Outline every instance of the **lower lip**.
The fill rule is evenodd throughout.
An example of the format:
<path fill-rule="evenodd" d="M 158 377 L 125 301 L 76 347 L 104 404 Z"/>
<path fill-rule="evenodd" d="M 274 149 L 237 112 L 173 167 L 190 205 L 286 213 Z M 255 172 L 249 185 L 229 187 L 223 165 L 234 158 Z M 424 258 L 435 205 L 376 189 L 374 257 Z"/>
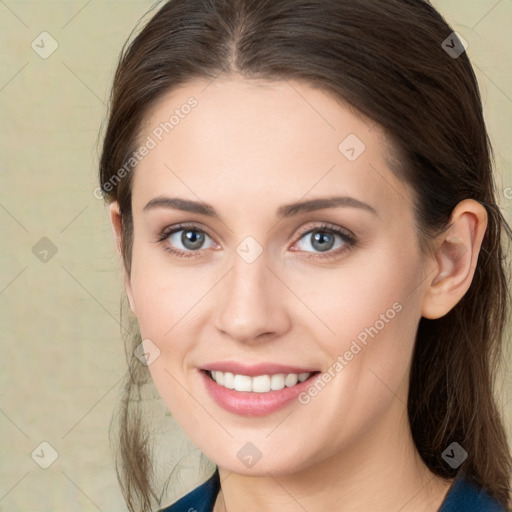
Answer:
<path fill-rule="evenodd" d="M 214 381 L 205 370 L 199 370 L 208 392 L 212 398 L 219 406 L 232 413 L 242 416 L 265 416 L 283 408 L 295 400 L 300 393 L 306 390 L 320 373 L 318 372 L 312 375 L 306 380 L 291 387 L 286 387 L 281 390 L 270 391 L 265 393 L 249 392 L 242 392 L 225 388 Z"/>

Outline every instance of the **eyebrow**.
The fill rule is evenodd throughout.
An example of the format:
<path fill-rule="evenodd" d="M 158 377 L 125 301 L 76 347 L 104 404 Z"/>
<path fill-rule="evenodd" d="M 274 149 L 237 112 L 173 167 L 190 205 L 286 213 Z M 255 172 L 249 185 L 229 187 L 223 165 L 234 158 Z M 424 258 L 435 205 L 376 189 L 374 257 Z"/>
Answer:
<path fill-rule="evenodd" d="M 333 197 L 318 198 L 286 204 L 281 206 L 277 209 L 277 216 L 280 218 L 288 218 L 303 213 L 331 208 L 346 207 L 359 208 L 367 211 L 378 217 L 377 211 L 370 205 L 357 199 L 347 196 L 331 196 Z M 211 205 L 204 203 L 182 198 L 174 197 L 159 196 L 149 201 L 142 210 L 147 211 L 159 208 L 164 208 L 177 210 L 204 215 L 213 218 L 220 220 L 220 216 Z"/>

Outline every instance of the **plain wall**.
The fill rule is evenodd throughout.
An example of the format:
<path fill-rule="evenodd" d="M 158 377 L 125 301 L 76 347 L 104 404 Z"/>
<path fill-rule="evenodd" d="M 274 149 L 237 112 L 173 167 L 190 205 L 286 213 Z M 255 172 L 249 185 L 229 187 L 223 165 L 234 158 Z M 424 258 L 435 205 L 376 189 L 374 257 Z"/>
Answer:
<path fill-rule="evenodd" d="M 119 300 L 122 288 L 121 267 L 114 248 L 107 210 L 96 196 L 98 154 L 97 137 L 106 113 L 107 98 L 120 47 L 138 20 L 153 3 L 149 1 L 36 1 L 6 0 L 0 3 L 0 224 L 0 333 L 3 356 L 0 363 L 0 510 L 125 511 L 115 474 L 108 441 L 109 421 L 119 396 L 125 361 L 119 326 Z M 512 95 L 512 2 L 508 0 L 439 0 L 434 3 L 469 44 L 468 51 L 480 83 L 488 127 L 496 154 L 496 176 L 504 210 L 510 222 L 512 201 Z M 199 483 L 196 467 L 198 454 L 194 446 L 183 446 L 183 432 L 167 417 L 157 428 L 163 444 L 160 472 L 177 457 L 173 447 L 189 454 L 187 476 L 174 488 L 169 489 L 168 502 Z M 508 393 L 499 399 L 508 417 L 509 433 L 512 419 L 509 387 Z M 59 456 L 46 470 L 41 468 L 30 455 L 42 463 L 51 461 L 51 448 L 39 444 L 47 441 Z M 59 46 L 47 59 L 40 56 L 55 44 L 43 32 L 48 32 Z M 155 410 L 162 410 L 162 403 L 155 397 Z"/>

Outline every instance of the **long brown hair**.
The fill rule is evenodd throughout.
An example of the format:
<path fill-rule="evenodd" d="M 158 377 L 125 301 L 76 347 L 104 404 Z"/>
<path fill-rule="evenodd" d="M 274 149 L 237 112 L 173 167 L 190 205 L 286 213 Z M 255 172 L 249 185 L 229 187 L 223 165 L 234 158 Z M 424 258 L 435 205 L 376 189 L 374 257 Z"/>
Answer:
<path fill-rule="evenodd" d="M 485 125 L 477 81 L 467 54 L 445 19 L 425 0 L 171 0 L 161 7 L 129 45 L 123 47 L 113 84 L 108 122 L 100 161 L 100 182 L 106 201 L 118 201 L 122 216 L 122 250 L 126 273 L 130 273 L 132 233 L 131 186 L 133 171 L 119 172 L 137 148 L 138 133 L 150 108 L 168 92 L 196 78 L 212 80 L 219 75 L 235 73 L 246 78 L 275 80 L 296 79 L 320 88 L 345 101 L 385 129 L 393 148 L 395 174 L 414 188 L 415 196 L 414 210 L 422 249 L 427 252 L 433 236 L 447 227 L 453 207 L 468 197 L 483 203 L 490 218 L 471 288 L 450 312 L 437 320 L 420 319 L 410 375 L 408 413 L 414 441 L 421 457 L 434 474 L 451 479 L 460 473 L 486 489 L 509 509 L 512 462 L 502 415 L 496 403 L 496 379 L 503 357 L 505 330 L 511 309 L 508 283 L 510 268 L 505 244 L 510 238 L 510 230 L 498 206 L 494 180 L 492 151 Z M 148 511 L 159 499 L 154 488 L 149 431 L 140 409 L 140 393 L 150 374 L 133 353 L 141 338 L 134 324 L 126 341 L 129 370 L 118 416 L 118 475 L 130 511 Z M 468 454 L 466 461 L 455 470 L 446 463 L 441 454 L 453 442 L 458 442 Z"/>

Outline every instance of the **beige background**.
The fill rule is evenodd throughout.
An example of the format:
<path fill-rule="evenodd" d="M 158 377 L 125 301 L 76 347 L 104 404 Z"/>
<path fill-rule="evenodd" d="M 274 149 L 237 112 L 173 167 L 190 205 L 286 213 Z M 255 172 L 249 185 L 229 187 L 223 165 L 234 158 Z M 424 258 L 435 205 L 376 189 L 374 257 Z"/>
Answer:
<path fill-rule="evenodd" d="M 119 394 L 119 383 L 125 368 L 118 322 L 121 285 L 119 261 L 114 251 L 106 208 L 95 196 L 98 153 L 97 136 L 106 112 L 105 104 L 119 50 L 133 26 L 153 3 L 149 1 L 44 1 L 0 0 L 0 231 L 0 333 L 3 356 L 0 363 L 0 510 L 29 510 L 120 511 L 125 509 L 114 472 L 108 441 L 109 420 Z M 512 0 L 439 0 L 434 3 L 469 44 L 468 51 L 480 82 L 490 134 L 496 151 L 497 180 L 504 210 L 510 222 L 512 206 L 512 170 L 512 146 L 509 139 L 512 126 Z M 199 452 L 191 445 L 179 448 L 190 455 L 185 461 L 189 469 L 181 483 L 167 496 L 170 501 L 201 480 L 195 471 Z M 176 428 L 176 435 L 184 435 L 166 416 L 166 425 L 156 427 L 167 444 L 161 451 L 160 469 L 162 476 L 169 461 L 177 458 L 169 428 Z M 43 59 L 30 45 L 45 30 L 59 44 L 55 52 Z M 48 442 L 59 456 L 48 469 L 42 469 L 30 456 L 41 462 L 50 461 L 51 449 L 39 443 Z M 47 263 L 40 261 L 31 249 L 39 242 L 48 250 Z M 512 423 L 510 392 L 499 399 Z M 48 242 L 38 241 L 46 236 L 57 251 L 53 256 Z M 156 411 L 163 405 L 155 399 Z M 44 48 L 51 48 L 48 38 Z"/>

